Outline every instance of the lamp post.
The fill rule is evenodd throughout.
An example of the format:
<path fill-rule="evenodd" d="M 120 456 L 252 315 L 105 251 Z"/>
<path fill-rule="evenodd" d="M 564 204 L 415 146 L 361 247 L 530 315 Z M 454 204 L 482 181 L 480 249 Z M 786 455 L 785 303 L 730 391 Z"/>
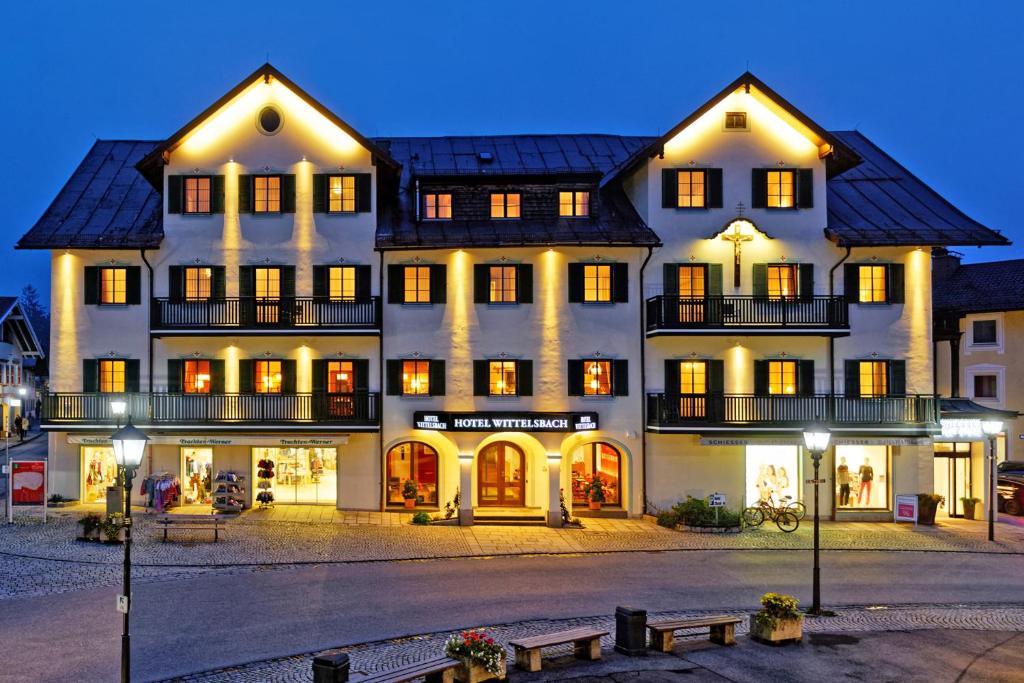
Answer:
<path fill-rule="evenodd" d="M 109 402 L 111 412 L 115 417 L 117 428 L 120 429 L 120 422 L 126 411 L 127 403 L 124 399 L 114 399 Z"/>
<path fill-rule="evenodd" d="M 805 446 L 811 454 L 814 471 L 814 507 L 813 530 L 813 581 L 812 606 L 808 613 L 815 615 L 821 615 L 820 582 L 820 551 L 819 478 L 820 462 L 824 451 L 828 448 L 831 434 L 828 428 L 821 424 L 816 423 L 807 427 L 803 433 Z"/>
<path fill-rule="evenodd" d="M 990 480 L 989 493 L 988 520 L 988 539 L 991 543 L 994 539 L 994 527 L 998 502 L 998 494 L 996 468 L 996 438 L 1002 431 L 1003 426 L 1001 421 L 995 420 L 983 420 L 981 424 L 983 433 L 988 437 L 989 447 Z"/>
<path fill-rule="evenodd" d="M 125 544 L 123 578 L 123 593 L 119 601 L 119 608 L 123 613 L 123 627 L 121 647 L 121 683 L 130 683 L 130 636 L 129 621 L 131 602 L 131 588 L 130 579 L 131 521 L 130 498 L 132 484 L 135 473 L 141 463 L 148 436 L 133 425 L 129 416 L 124 427 L 116 430 L 111 438 L 116 461 L 122 472 L 125 497 Z"/>

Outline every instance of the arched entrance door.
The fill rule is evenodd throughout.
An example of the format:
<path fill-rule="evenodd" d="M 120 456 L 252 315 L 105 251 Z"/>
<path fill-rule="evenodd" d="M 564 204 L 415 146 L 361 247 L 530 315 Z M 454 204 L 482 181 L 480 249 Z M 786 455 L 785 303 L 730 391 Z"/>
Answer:
<path fill-rule="evenodd" d="M 507 507 L 525 505 L 525 472 L 526 460 L 522 449 L 509 442 L 495 442 L 482 449 L 478 457 L 478 505 L 483 506 L 500 506 Z"/>

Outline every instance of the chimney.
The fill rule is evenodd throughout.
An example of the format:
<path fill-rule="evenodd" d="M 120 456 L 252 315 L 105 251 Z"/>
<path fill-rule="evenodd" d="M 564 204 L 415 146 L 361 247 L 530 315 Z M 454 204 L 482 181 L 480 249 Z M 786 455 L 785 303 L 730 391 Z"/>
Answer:
<path fill-rule="evenodd" d="M 948 279 L 960 267 L 961 263 L 962 254 L 948 249 L 944 247 L 935 247 L 932 252 L 932 273 L 933 283 Z"/>

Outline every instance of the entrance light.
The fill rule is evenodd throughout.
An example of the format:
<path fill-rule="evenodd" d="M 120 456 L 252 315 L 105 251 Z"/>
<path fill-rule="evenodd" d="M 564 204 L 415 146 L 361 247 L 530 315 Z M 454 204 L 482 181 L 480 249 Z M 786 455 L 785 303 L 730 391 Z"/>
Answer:
<path fill-rule="evenodd" d="M 998 420 L 983 420 L 981 423 L 982 430 L 985 435 L 990 437 L 995 436 L 1001 433 L 1003 429 L 1003 423 Z"/>

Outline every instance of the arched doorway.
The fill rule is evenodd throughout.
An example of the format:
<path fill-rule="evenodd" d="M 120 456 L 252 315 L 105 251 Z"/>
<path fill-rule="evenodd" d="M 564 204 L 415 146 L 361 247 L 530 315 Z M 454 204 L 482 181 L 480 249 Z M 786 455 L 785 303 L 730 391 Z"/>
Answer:
<path fill-rule="evenodd" d="M 573 505 L 584 505 L 588 502 L 586 498 L 585 487 L 595 474 L 599 476 L 604 486 L 605 505 L 618 506 L 622 504 L 622 474 L 621 470 L 622 458 L 619 450 L 609 444 L 601 442 L 592 442 L 579 447 L 573 452 L 571 470 Z"/>
<path fill-rule="evenodd" d="M 488 445 L 481 450 L 478 456 L 478 505 L 509 507 L 525 505 L 525 474 L 526 460 L 523 450 L 514 444 L 506 441 L 500 441 Z"/>
<path fill-rule="evenodd" d="M 403 486 L 406 480 L 413 480 L 417 488 L 417 506 L 438 507 L 438 456 L 433 447 L 421 442 L 403 442 L 392 447 L 388 452 L 386 458 L 386 474 L 387 480 L 386 505 L 404 505 Z"/>

